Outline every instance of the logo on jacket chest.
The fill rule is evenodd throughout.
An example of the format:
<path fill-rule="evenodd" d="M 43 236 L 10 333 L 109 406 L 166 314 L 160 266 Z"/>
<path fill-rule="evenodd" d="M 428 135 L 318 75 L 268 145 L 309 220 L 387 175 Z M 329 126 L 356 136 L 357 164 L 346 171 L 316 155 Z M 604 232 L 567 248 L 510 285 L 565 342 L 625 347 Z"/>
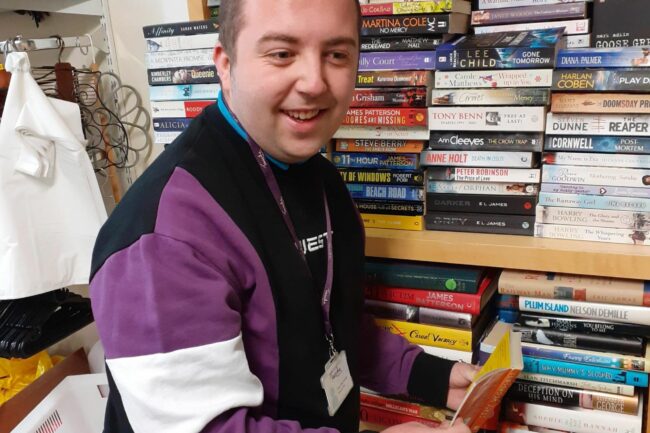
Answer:
<path fill-rule="evenodd" d="M 306 238 L 301 240 L 300 243 L 302 249 L 305 254 L 316 252 L 325 248 L 326 244 L 325 243 L 329 238 L 330 235 L 333 235 L 333 231 L 329 233 L 325 232 L 315 236 Z"/>

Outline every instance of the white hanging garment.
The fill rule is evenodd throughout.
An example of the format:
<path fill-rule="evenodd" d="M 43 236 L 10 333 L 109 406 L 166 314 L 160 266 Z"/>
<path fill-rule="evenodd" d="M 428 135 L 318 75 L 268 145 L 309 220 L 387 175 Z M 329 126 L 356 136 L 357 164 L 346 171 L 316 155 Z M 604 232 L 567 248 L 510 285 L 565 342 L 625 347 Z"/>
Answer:
<path fill-rule="evenodd" d="M 47 97 L 30 74 L 30 65 L 27 53 L 8 54 L 5 66 L 12 76 L 0 125 L 0 300 L 17 299 L 55 290 L 70 285 L 88 283 L 92 251 L 97 233 L 107 216 L 94 172 L 85 148 L 78 104 Z"/>

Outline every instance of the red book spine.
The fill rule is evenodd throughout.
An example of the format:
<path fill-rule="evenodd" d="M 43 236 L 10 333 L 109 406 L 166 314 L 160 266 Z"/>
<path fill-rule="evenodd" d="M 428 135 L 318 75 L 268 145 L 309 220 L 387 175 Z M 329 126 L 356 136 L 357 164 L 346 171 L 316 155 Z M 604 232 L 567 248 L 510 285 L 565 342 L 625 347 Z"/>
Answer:
<path fill-rule="evenodd" d="M 365 288 L 365 294 L 367 298 L 386 302 L 392 302 L 422 307 L 433 308 L 448 311 L 467 313 L 474 315 L 480 314 L 482 293 L 472 294 L 461 293 L 442 291 L 431 291 L 427 290 L 382 286 L 371 286 Z"/>
<path fill-rule="evenodd" d="M 428 125 L 427 108 L 350 108 L 347 112 L 342 125 L 373 126 L 420 126 L 425 127 Z"/>
<path fill-rule="evenodd" d="M 184 105 L 186 117 L 191 118 L 197 117 L 203 110 L 203 109 L 209 105 L 214 104 L 214 101 L 184 101 Z"/>
<path fill-rule="evenodd" d="M 444 421 L 445 417 L 441 410 L 434 407 L 420 405 L 420 404 L 408 402 L 390 398 L 386 398 L 382 396 L 369 394 L 362 392 L 360 396 L 361 405 L 374 408 L 397 413 L 422 419 L 425 419 L 436 422 Z"/>
<path fill-rule="evenodd" d="M 409 422 L 417 422 L 432 427 L 437 427 L 441 424 L 438 422 L 420 418 L 398 413 L 380 409 L 363 405 L 360 406 L 360 417 L 361 421 L 388 427 Z"/>

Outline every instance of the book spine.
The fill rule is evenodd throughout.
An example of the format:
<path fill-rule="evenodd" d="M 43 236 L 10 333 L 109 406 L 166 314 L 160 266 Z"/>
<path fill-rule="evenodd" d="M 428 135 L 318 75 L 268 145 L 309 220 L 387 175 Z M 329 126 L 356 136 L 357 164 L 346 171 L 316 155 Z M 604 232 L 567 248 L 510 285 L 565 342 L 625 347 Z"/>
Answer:
<path fill-rule="evenodd" d="M 344 125 L 372 126 L 427 126 L 427 110 L 423 108 L 349 108 L 342 123 Z"/>
<path fill-rule="evenodd" d="M 344 181 L 350 183 L 357 183 L 391 185 L 390 184 L 400 185 L 423 186 L 424 182 L 424 175 L 422 171 L 405 171 L 401 172 L 382 170 L 373 170 L 347 169 L 339 168 L 339 172 Z"/>
<path fill-rule="evenodd" d="M 384 410 L 370 406 L 362 405 L 360 407 L 360 420 L 363 422 L 377 425 L 385 427 L 411 422 L 416 422 L 434 428 L 439 426 L 440 422 L 424 419 L 392 411 Z"/>
<path fill-rule="evenodd" d="M 499 70 L 477 71 L 447 71 L 435 72 L 435 89 L 476 88 L 504 88 L 549 87 L 552 82 L 553 71 L 550 69 L 531 69 L 529 70 Z"/>
<path fill-rule="evenodd" d="M 427 104 L 427 93 L 425 88 L 412 87 L 403 89 L 355 89 L 350 107 L 361 108 L 424 108 Z"/>
<path fill-rule="evenodd" d="M 628 396 L 633 396 L 635 393 L 635 387 L 628 385 L 593 381 L 573 378 L 559 377 L 560 376 L 533 373 L 521 372 L 519 376 L 520 379 L 529 381 L 556 385 L 561 386 L 607 393 Z"/>
<path fill-rule="evenodd" d="M 383 51 L 434 51 L 443 41 L 443 37 L 439 36 L 421 36 L 415 37 L 403 36 L 399 37 L 395 36 L 393 37 L 375 37 L 363 38 L 360 43 L 360 49 L 362 52 Z"/>
<path fill-rule="evenodd" d="M 360 401 L 361 405 L 398 413 L 423 419 L 440 422 L 445 422 L 448 410 L 438 408 L 382 396 L 361 392 L 360 397 Z"/>
<path fill-rule="evenodd" d="M 454 4 L 454 0 L 440 0 L 422 1 L 418 0 L 417 2 L 400 2 L 372 4 L 365 4 L 361 5 L 361 11 L 363 16 L 377 16 L 388 15 L 411 14 L 440 13 L 449 12 L 453 11 Z"/>
<path fill-rule="evenodd" d="M 471 315 L 478 315 L 481 311 L 481 296 L 477 294 L 458 293 L 447 291 L 436 291 L 376 285 L 370 285 L 365 288 L 365 293 L 367 298 L 388 302 L 393 302 L 431 309 L 443 310 L 446 312 L 454 312 L 451 314 L 445 314 L 446 324 L 440 323 L 435 323 L 444 326 L 470 328 L 472 323 Z"/>
<path fill-rule="evenodd" d="M 558 51 L 556 67 L 559 69 L 570 68 L 601 68 L 632 67 L 640 68 L 650 66 L 647 60 L 648 53 L 647 48 L 639 47 L 626 47 L 624 48 L 603 48 L 562 50 Z"/>
<path fill-rule="evenodd" d="M 424 352 L 424 353 L 444 359 L 456 362 L 461 361 L 467 363 L 475 363 L 475 358 L 472 352 L 461 351 L 457 350 L 447 349 L 430 346 L 426 346 L 420 345 Z"/>
<path fill-rule="evenodd" d="M 367 261 L 365 267 L 367 283 L 373 286 L 380 285 L 428 290 L 447 291 L 476 294 L 482 275 L 480 269 L 467 269 L 455 267 L 435 266 L 410 266 L 406 264 Z"/>
<path fill-rule="evenodd" d="M 533 168 L 537 163 L 537 154 L 533 152 L 505 152 L 499 151 L 495 152 L 489 151 L 464 151 L 442 150 L 427 150 L 422 152 L 421 157 L 421 166 L 458 166 L 481 167 L 501 167 L 524 168 Z"/>
<path fill-rule="evenodd" d="M 552 90 L 566 92 L 650 92 L 650 77 L 642 70 L 613 70 L 601 69 L 597 70 L 591 69 L 573 69 L 569 70 L 557 70 L 553 71 Z"/>
<path fill-rule="evenodd" d="M 650 326 L 650 308 L 638 306 L 605 304 L 586 302 L 564 300 L 538 299 L 527 297 L 519 297 L 519 307 L 520 311 L 532 312 L 591 319 Z"/>
<path fill-rule="evenodd" d="M 536 222 L 542 224 L 553 224 L 587 226 L 627 229 L 644 230 L 642 231 L 650 230 L 650 212 L 637 212 L 595 209 L 568 208 L 560 207 L 538 206 L 536 213 L 537 218 Z M 572 194 L 586 192 L 577 187 L 577 192 L 572 192 L 568 189 L 557 188 L 559 192 Z M 573 185 L 547 184 L 542 184 L 542 188 L 568 186 Z M 614 303 L 623 303 L 627 304 L 627 302 L 613 302 Z M 636 302 L 645 302 L 642 299 Z M 611 300 L 605 300 L 605 302 L 612 302 Z M 599 187 L 592 187 L 597 190 Z M 635 303 L 634 305 L 644 305 Z"/>
<path fill-rule="evenodd" d="M 527 31 L 534 30 L 539 30 L 562 27 L 565 27 L 564 35 L 586 34 L 589 33 L 590 27 L 590 19 L 583 19 L 579 20 L 553 21 L 541 22 L 486 26 L 474 27 L 475 34 L 489 34 L 505 32 Z M 558 58 L 556 62 L 560 62 Z"/>
<path fill-rule="evenodd" d="M 168 51 L 145 53 L 145 64 L 148 69 L 177 68 L 192 66 L 214 66 L 213 49 L 200 49 L 198 50 Z"/>
<path fill-rule="evenodd" d="M 521 8 L 514 7 L 491 10 L 481 10 L 473 11 L 471 17 L 471 25 L 482 25 L 505 24 L 523 22 L 529 22 L 551 20 L 563 20 L 578 18 L 586 18 L 587 10 L 585 3 L 562 3 L 555 5 L 541 5 L 529 6 Z"/>
<path fill-rule="evenodd" d="M 381 328 L 392 333 L 403 337 L 411 343 L 471 352 L 473 347 L 472 331 L 429 325 L 416 324 L 392 320 L 379 319 L 375 319 L 375 323 Z"/>
<path fill-rule="evenodd" d="M 389 140 L 383 140 L 379 139 L 375 140 L 348 140 L 340 139 L 335 141 L 335 151 L 340 152 L 368 152 L 391 153 L 420 153 L 423 149 L 424 145 L 423 141 Z"/>
<path fill-rule="evenodd" d="M 545 139 L 544 150 L 549 151 L 595 152 L 607 153 L 650 154 L 650 138 L 636 137 L 591 136 L 549 136 Z"/>
<path fill-rule="evenodd" d="M 625 355 L 642 356 L 645 349 L 644 340 L 640 337 L 630 337 L 597 335 L 573 333 L 562 331 L 545 330 L 538 328 L 531 328 L 515 324 L 513 328 L 516 331 L 521 333 L 522 342 L 543 344 L 549 346 L 555 346 L 587 350 L 598 350 L 606 352 L 616 352 Z"/>
<path fill-rule="evenodd" d="M 614 168 L 600 167 L 596 170 L 590 167 L 546 165 L 542 171 L 542 182 L 567 184 L 592 185 L 630 187 L 647 188 L 647 184 L 650 180 L 650 170 L 638 169 Z"/>
<path fill-rule="evenodd" d="M 426 202 L 427 210 L 451 212 L 470 212 L 494 214 L 527 215 L 534 215 L 535 209 L 535 198 L 526 196 L 493 196 L 461 194 L 448 194 L 426 193 Z"/>
<path fill-rule="evenodd" d="M 172 51 L 179 50 L 213 49 L 218 40 L 218 33 L 210 33 L 206 34 L 200 34 L 185 36 L 159 37 L 147 38 L 146 39 L 147 52 Z"/>
<path fill-rule="evenodd" d="M 169 118 L 182 117 L 193 118 L 198 116 L 202 112 L 205 107 L 214 103 L 214 100 L 199 100 L 195 101 L 151 101 L 152 117 L 155 118 Z"/>
<path fill-rule="evenodd" d="M 630 397 L 580 390 L 564 387 L 543 384 L 539 384 L 517 380 L 508 391 L 506 398 L 515 401 L 530 403 L 552 404 L 565 407 L 579 407 L 616 413 L 630 414 L 633 415 L 637 413 L 638 407 L 638 397 Z"/>
<path fill-rule="evenodd" d="M 583 1 L 585 0 L 478 0 L 478 9 L 492 9 L 507 8 L 522 7 L 544 5 L 557 5 L 557 4 Z"/>
<path fill-rule="evenodd" d="M 147 70 L 149 85 L 154 86 L 161 85 L 184 84 L 202 84 L 219 83 L 219 77 L 214 65 L 208 65 L 204 66 L 199 66 L 183 67 L 159 69 L 151 69 Z"/>
<path fill-rule="evenodd" d="M 217 20 L 213 19 L 198 21 L 151 25 L 143 27 L 143 33 L 145 38 L 153 38 L 200 34 L 213 33 L 218 32 L 218 25 Z"/>
<path fill-rule="evenodd" d="M 562 114 L 548 113 L 546 133 L 552 135 L 560 135 L 564 134 L 579 135 L 601 135 L 624 136 L 628 135 L 649 137 L 650 133 L 649 125 L 650 119 L 650 115 L 627 115 L 605 114 Z"/>
<path fill-rule="evenodd" d="M 511 133 L 489 132 L 440 132 L 432 131 L 429 140 L 429 149 L 434 150 L 464 150 L 479 151 L 483 150 L 488 151 L 541 151 L 541 147 L 544 139 L 543 133 Z"/>
<path fill-rule="evenodd" d="M 650 114 L 650 96 L 638 94 L 607 94 L 585 93 L 554 93 L 552 99 L 551 110 L 556 113 L 586 113 L 609 114 Z"/>
<path fill-rule="evenodd" d="M 153 120 L 153 125 L 154 131 L 162 132 L 175 131 L 182 131 L 187 128 L 190 124 L 192 120 L 191 118 L 158 118 Z"/>
<path fill-rule="evenodd" d="M 563 37 L 567 48 L 586 48 L 591 46 L 591 34 L 583 34 L 581 35 L 568 35 Z"/>
<path fill-rule="evenodd" d="M 535 224 L 535 237 L 546 238 L 600 242 L 633 245 L 650 245 L 650 231 L 644 231 L 629 229 L 606 228 L 602 227 L 588 226 L 554 225 L 550 224 Z"/>
<path fill-rule="evenodd" d="M 359 60 L 359 71 L 408 70 L 435 70 L 436 66 L 435 59 L 435 51 L 405 51 L 403 52 L 361 52 Z"/>
<path fill-rule="evenodd" d="M 395 154 L 373 153 L 348 153 L 332 152 L 331 159 L 334 165 L 339 168 L 376 169 L 409 170 L 407 171 L 417 170 L 419 167 L 419 155 L 415 154 Z"/>
<path fill-rule="evenodd" d="M 154 131 L 154 143 L 159 144 L 169 144 L 173 142 L 177 137 L 181 135 L 182 131 Z"/>
<path fill-rule="evenodd" d="M 469 213 L 439 212 L 428 211 L 425 216 L 425 228 L 428 230 L 434 230 L 464 232 L 501 234 L 531 236 L 533 235 L 533 229 L 535 216 L 505 215 L 500 215 Z"/>
<path fill-rule="evenodd" d="M 436 131 L 489 131 L 540 132 L 545 130 L 545 107 L 523 107 L 506 106 L 502 107 L 432 107 L 428 108 L 429 120 L 429 129 Z"/>
<path fill-rule="evenodd" d="M 607 322 L 588 319 L 584 319 L 568 317 L 557 317 L 540 315 L 525 313 L 520 314 L 519 322 L 526 325 L 546 329 L 552 329 L 561 331 L 584 332 L 597 334 L 616 335 L 646 336 L 650 334 L 650 327 L 624 323 Z"/>
<path fill-rule="evenodd" d="M 355 199 L 355 203 L 359 212 L 369 214 L 401 215 L 406 216 L 421 216 L 425 214 L 424 204 L 420 202 L 388 201 L 382 200 L 373 200 Z"/>
<path fill-rule="evenodd" d="M 387 319 L 438 326 L 444 326 L 465 329 L 471 329 L 472 325 L 472 318 L 471 314 L 424 307 L 410 304 L 406 305 L 397 300 L 393 301 L 387 299 L 392 298 L 398 298 L 391 293 L 385 293 L 382 287 L 374 287 L 365 289 L 367 298 L 365 302 L 365 311 L 377 317 Z M 386 288 L 387 291 L 396 290 L 400 291 L 409 290 L 412 292 L 424 292 L 420 290 L 395 288 Z M 423 293 L 411 293 L 415 296 L 421 297 Z"/>
<path fill-rule="evenodd" d="M 429 132 L 428 128 L 412 127 L 384 126 L 355 126 L 343 125 L 335 133 L 333 138 L 338 139 L 373 139 L 396 140 L 429 140 Z"/>
<path fill-rule="evenodd" d="M 530 343 L 524 343 L 522 346 L 522 354 L 526 356 L 564 361 L 597 366 L 627 370 L 646 372 L 650 371 L 649 360 L 641 356 L 622 355 L 622 354 L 568 348 L 564 347 L 552 347 Z"/>
<path fill-rule="evenodd" d="M 550 98 L 550 90 L 541 88 L 506 88 L 502 89 L 478 89 L 448 90 L 434 89 L 431 93 L 431 105 L 464 105 L 475 106 L 486 105 L 490 106 L 497 105 L 548 105 Z"/>
<path fill-rule="evenodd" d="M 355 184 L 345 184 L 353 199 L 374 199 L 411 201 L 420 202 L 424 201 L 424 188 L 420 187 L 389 185 Z"/>
<path fill-rule="evenodd" d="M 516 379 L 519 372 L 518 370 L 510 370 L 495 387 L 490 390 L 491 392 L 480 401 L 481 407 L 480 411 L 468 426 L 471 429 L 472 433 L 478 433 L 482 426 L 494 416 L 494 411 L 500 409 L 501 401 L 508 390 Z"/>
<path fill-rule="evenodd" d="M 555 61 L 555 48 L 532 48 L 528 47 L 504 48 L 476 48 L 472 49 L 456 48 L 447 49 L 445 45 L 436 50 L 435 62 L 437 70 L 443 71 L 448 70 L 474 70 L 497 69 L 526 69 L 553 68 Z"/>
<path fill-rule="evenodd" d="M 538 404 L 507 401 L 504 405 L 504 413 L 507 420 L 514 422 L 520 422 L 523 417 L 529 425 L 566 431 L 570 431 L 574 433 L 594 433 L 598 432 L 619 433 L 642 433 L 642 417 L 635 415 L 617 414 L 601 411 L 579 411 L 572 409 Z"/>
<path fill-rule="evenodd" d="M 509 182 L 538 183 L 540 178 L 540 169 L 523 169 L 501 168 L 477 168 L 455 167 L 434 167 L 426 169 L 426 175 L 428 180 L 451 180 L 462 181 L 485 182 Z"/>
<path fill-rule="evenodd" d="M 422 231 L 424 225 L 422 216 L 408 216 L 384 214 L 361 213 L 360 215 L 365 228 L 397 229 L 415 231 Z"/>
<path fill-rule="evenodd" d="M 620 383 L 637 387 L 648 387 L 648 374 L 644 372 L 629 371 L 595 366 L 591 366 L 561 361 L 523 356 L 524 367 L 524 371 L 532 373 L 557 375 L 563 377 L 570 377 L 600 382 L 615 383 Z"/>
<path fill-rule="evenodd" d="M 485 195 L 536 195 L 540 187 L 536 184 L 510 183 L 476 182 L 433 181 L 427 182 L 426 191 L 430 193 L 449 194 L 462 194 Z"/>
<path fill-rule="evenodd" d="M 186 85 L 153 86 L 149 88 L 150 99 L 153 101 L 190 100 L 216 100 L 220 88 L 220 84 L 189 84 Z"/>
<path fill-rule="evenodd" d="M 367 71 L 357 73 L 356 87 L 360 88 L 375 87 L 391 87 L 414 86 L 428 86 L 434 77 L 431 71 Z"/>
<path fill-rule="evenodd" d="M 368 17 L 363 17 L 362 21 L 361 36 L 383 36 L 396 35 L 401 36 L 405 34 L 410 35 L 421 35 L 442 34 L 451 33 L 450 28 L 451 14 L 418 14 L 416 15 L 407 15 Z"/>
<path fill-rule="evenodd" d="M 544 154 L 542 161 L 546 164 L 563 165 L 588 166 L 600 166 L 630 168 L 650 168 L 650 155 L 624 154 L 626 155 L 612 154 L 586 153 L 560 152 L 550 152 Z"/>
<path fill-rule="evenodd" d="M 565 194 L 559 194 L 544 192 L 539 193 L 539 205 L 546 206 L 553 206 L 592 209 L 639 211 L 650 212 L 650 199 L 643 198 L 608 196 L 579 195 Z"/>

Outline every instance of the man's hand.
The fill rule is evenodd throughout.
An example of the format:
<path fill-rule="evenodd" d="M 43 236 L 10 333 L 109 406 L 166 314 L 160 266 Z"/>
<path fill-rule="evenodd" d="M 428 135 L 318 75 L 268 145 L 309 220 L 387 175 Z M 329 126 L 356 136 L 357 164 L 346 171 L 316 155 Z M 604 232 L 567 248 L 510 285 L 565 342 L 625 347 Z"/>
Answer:
<path fill-rule="evenodd" d="M 452 368 L 449 380 L 449 389 L 447 399 L 447 407 L 453 410 L 457 410 L 461 403 L 466 393 L 467 388 L 478 371 L 479 367 L 469 364 L 461 362 L 457 362 Z"/>
<path fill-rule="evenodd" d="M 433 428 L 416 422 L 411 422 L 394 426 L 382 431 L 382 433 L 471 433 L 470 429 L 463 423 L 458 421 L 452 426 L 450 426 L 446 423 L 437 428 Z"/>

